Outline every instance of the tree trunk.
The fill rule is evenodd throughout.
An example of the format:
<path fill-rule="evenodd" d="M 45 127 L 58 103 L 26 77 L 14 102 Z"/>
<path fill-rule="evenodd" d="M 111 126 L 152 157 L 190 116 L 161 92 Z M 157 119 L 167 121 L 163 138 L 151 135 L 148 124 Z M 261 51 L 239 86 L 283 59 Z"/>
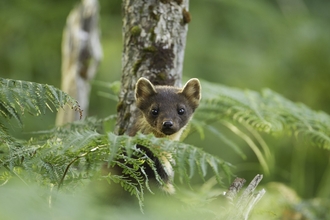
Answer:
<path fill-rule="evenodd" d="M 134 92 L 136 80 L 143 76 L 147 78 L 155 85 L 168 85 L 181 86 L 182 71 L 187 31 L 188 29 L 187 24 L 190 20 L 190 15 L 188 11 L 189 0 L 149 0 L 145 1 L 123 0 L 123 39 L 122 70 L 122 87 L 119 96 L 119 102 L 117 108 L 118 116 L 116 128 L 116 134 L 122 134 L 127 133 L 130 126 L 135 121 L 136 111 Z"/>
<path fill-rule="evenodd" d="M 88 112 L 90 87 L 89 81 L 95 76 L 99 63 L 102 57 L 102 50 L 99 38 L 98 22 L 99 6 L 97 0 L 83 0 L 82 3 L 77 6 L 73 9 L 68 17 L 66 26 L 63 33 L 62 50 L 62 78 L 61 89 L 77 100 L 80 105 L 80 108 L 84 110 L 84 116 L 86 116 Z M 60 110 L 57 115 L 56 121 L 56 125 L 62 125 L 79 119 L 80 115 L 76 112 L 71 110 L 67 107 L 63 107 L 65 108 Z"/>

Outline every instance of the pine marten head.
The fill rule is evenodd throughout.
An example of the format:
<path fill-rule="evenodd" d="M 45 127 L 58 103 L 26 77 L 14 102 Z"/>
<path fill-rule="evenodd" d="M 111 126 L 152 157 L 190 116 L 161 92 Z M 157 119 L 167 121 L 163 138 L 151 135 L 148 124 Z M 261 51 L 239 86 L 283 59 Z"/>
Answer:
<path fill-rule="evenodd" d="M 182 132 L 183 128 L 186 126 L 199 104 L 201 96 L 201 86 L 199 80 L 195 78 L 191 79 L 185 84 L 183 88 L 179 88 L 171 86 L 155 86 L 147 79 L 142 77 L 137 82 L 135 92 L 136 100 L 136 104 L 142 113 L 144 118 L 142 126 L 146 126 L 149 128 L 141 128 L 142 130 L 154 133 L 156 137 L 161 137 L 173 135 Z"/>

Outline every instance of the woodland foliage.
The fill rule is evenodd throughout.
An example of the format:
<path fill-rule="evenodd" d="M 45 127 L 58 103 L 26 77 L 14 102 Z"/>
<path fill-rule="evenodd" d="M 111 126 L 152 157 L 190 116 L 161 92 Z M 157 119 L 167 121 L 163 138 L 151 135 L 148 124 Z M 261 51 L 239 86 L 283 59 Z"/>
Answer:
<path fill-rule="evenodd" d="M 142 211 L 146 194 L 157 194 L 157 190 L 144 171 L 149 167 L 154 171 L 158 185 L 163 184 L 153 162 L 143 150 L 136 148 L 136 144 L 140 144 L 148 148 L 156 155 L 160 156 L 164 151 L 172 154 L 176 162 L 174 166 L 176 173 L 177 185 L 183 185 L 182 192 L 191 179 L 198 176 L 212 186 L 209 190 L 210 195 L 206 196 L 204 200 L 199 197 L 200 202 L 207 204 L 212 200 L 221 197 L 219 191 L 211 189 L 213 187 L 219 189 L 228 187 L 228 183 L 233 175 L 231 164 L 218 156 L 206 152 L 200 147 L 155 137 L 151 135 L 146 136 L 139 134 L 134 137 L 116 135 L 112 132 L 115 116 L 100 119 L 94 118 L 89 118 L 45 131 L 37 131 L 29 140 L 20 140 L 9 133 L 8 128 L 11 124 L 18 124 L 22 127 L 22 118 L 27 113 L 36 116 L 43 114 L 47 111 L 55 111 L 67 104 L 74 110 L 82 112 L 77 102 L 60 90 L 52 86 L 17 80 L 1 79 L 0 92 L 0 111 L 1 115 L 0 128 L 0 190 L 15 182 L 19 182 L 29 188 L 37 186 L 45 190 L 45 195 L 36 195 L 41 201 L 47 201 L 50 208 L 56 201 L 52 195 L 58 192 L 64 192 L 73 195 L 78 193 L 94 182 L 105 180 L 110 183 L 109 188 L 116 186 L 136 197 Z M 218 84 L 202 81 L 203 91 L 202 102 L 184 136 L 196 130 L 202 137 L 206 129 L 220 134 L 212 124 L 217 121 L 245 140 L 254 151 L 264 171 L 269 172 L 268 164 L 269 152 L 265 144 L 260 150 L 255 142 L 264 143 L 261 133 L 277 134 L 281 133 L 298 136 L 303 136 L 304 140 L 318 147 L 330 149 L 330 116 L 322 112 L 315 112 L 304 105 L 291 102 L 280 95 L 268 89 L 258 92 L 232 88 Z M 241 154 L 240 148 L 227 138 L 220 135 L 222 142 L 232 147 L 237 153 Z M 111 172 L 111 167 L 119 166 L 124 171 L 120 173 Z M 224 213 L 212 212 L 211 217 L 215 219 Z M 216 181 L 211 184 L 208 180 L 212 175 Z M 190 205 L 195 202 L 185 201 Z"/>

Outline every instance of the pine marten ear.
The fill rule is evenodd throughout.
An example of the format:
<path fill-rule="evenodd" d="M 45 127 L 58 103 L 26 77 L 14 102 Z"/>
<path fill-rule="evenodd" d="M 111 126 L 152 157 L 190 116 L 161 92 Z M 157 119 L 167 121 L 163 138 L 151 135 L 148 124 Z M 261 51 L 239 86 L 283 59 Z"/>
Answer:
<path fill-rule="evenodd" d="M 186 83 L 182 89 L 181 93 L 187 98 L 193 108 L 194 109 L 198 107 L 201 97 L 201 88 L 200 81 L 196 78 L 192 78 Z"/>
<path fill-rule="evenodd" d="M 142 77 L 137 81 L 135 91 L 135 96 L 136 100 L 139 99 L 146 99 L 151 96 L 157 93 L 154 86 L 153 85 L 149 80 L 143 77 Z"/>

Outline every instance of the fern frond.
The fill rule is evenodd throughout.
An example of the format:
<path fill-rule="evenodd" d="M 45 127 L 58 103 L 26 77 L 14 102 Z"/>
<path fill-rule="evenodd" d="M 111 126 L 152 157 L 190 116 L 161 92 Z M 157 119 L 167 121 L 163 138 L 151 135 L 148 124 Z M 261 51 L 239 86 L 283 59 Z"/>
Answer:
<path fill-rule="evenodd" d="M 133 139 L 133 143 L 137 143 L 149 148 L 156 156 L 167 156 L 162 152 L 170 152 L 175 162 L 174 166 L 181 181 L 185 180 L 188 181 L 197 173 L 203 178 L 207 175 L 208 171 L 208 167 L 212 169 L 213 173 L 216 177 L 220 184 L 223 177 L 223 173 L 229 180 L 231 178 L 232 174 L 230 170 L 232 166 L 231 164 L 211 154 L 205 152 L 201 149 L 191 145 L 183 143 L 162 138 L 157 138 L 152 135 L 137 134 Z"/>
<path fill-rule="evenodd" d="M 16 111 L 14 107 L 13 107 L 9 104 L 5 102 L 0 101 L 0 112 L 2 117 L 5 118 L 9 119 L 10 118 L 14 118 L 21 127 L 23 124 L 21 120 L 20 116 L 17 111 Z M 4 125 L 1 122 L 0 124 L 0 128 L 1 130 L 5 130 L 6 129 Z"/>
<path fill-rule="evenodd" d="M 0 78 L 0 112 L 3 117 L 7 119 L 11 118 L 15 118 L 19 125 L 22 124 L 20 116 L 25 114 L 25 112 L 36 116 L 41 114 L 45 114 L 48 108 L 52 112 L 54 107 L 56 111 L 57 110 L 62 107 L 66 104 L 70 105 L 72 109 L 79 111 L 82 115 L 82 111 L 79 107 L 78 103 L 72 98 L 68 95 L 62 91 L 52 86 L 33 82 Z"/>
<path fill-rule="evenodd" d="M 108 174 L 108 175 L 104 177 L 108 182 L 110 185 L 111 183 L 111 181 L 120 185 L 124 190 L 131 193 L 131 195 L 135 195 L 137 198 L 138 199 L 141 212 L 143 213 L 143 200 L 144 202 L 143 191 L 142 193 L 137 185 L 139 185 L 135 182 L 133 182 L 126 177 L 121 175 L 114 175 Z"/>
<path fill-rule="evenodd" d="M 216 176 L 220 183 L 224 175 L 230 176 L 229 164 L 193 146 L 171 141 L 166 139 L 160 139 L 150 135 L 147 136 L 140 134 L 134 137 L 125 136 L 118 136 L 110 132 L 102 132 L 102 125 L 105 121 L 92 118 L 47 131 L 37 133 L 39 136 L 28 141 L 16 142 L 21 144 L 11 145 L 0 158 L 0 166 L 7 167 L 9 171 L 13 172 L 18 168 L 23 171 L 18 177 L 23 181 L 27 183 L 36 182 L 43 186 L 55 187 L 62 190 L 72 191 L 77 184 L 83 184 L 100 175 L 100 170 L 104 163 L 108 162 L 109 167 L 118 166 L 123 169 L 123 173 L 120 175 L 109 174 L 101 177 L 113 182 L 119 183 L 124 189 L 134 195 L 138 200 L 142 209 L 144 199 L 144 195 L 146 190 L 152 193 L 147 174 L 147 170 L 153 171 L 157 182 L 161 185 L 164 183 L 158 171 L 155 163 L 144 150 L 136 147 L 137 144 L 143 145 L 149 150 L 153 152 L 155 156 L 167 156 L 169 152 L 177 162 L 173 165 L 178 177 L 182 176 L 181 181 L 189 181 L 195 174 L 199 174 L 203 178 L 210 173 Z"/>
<path fill-rule="evenodd" d="M 208 121 L 221 120 L 228 120 L 230 123 L 235 122 L 248 125 L 259 131 L 270 133 L 290 133 L 301 136 L 306 140 L 313 144 L 330 150 L 330 116 L 323 112 L 316 112 L 304 105 L 295 103 L 268 89 L 264 90 L 260 93 L 252 91 L 246 90 L 245 91 L 217 84 L 202 81 L 203 89 L 203 97 L 202 102 L 193 119 L 197 121 L 193 125 L 200 125 Z"/>

